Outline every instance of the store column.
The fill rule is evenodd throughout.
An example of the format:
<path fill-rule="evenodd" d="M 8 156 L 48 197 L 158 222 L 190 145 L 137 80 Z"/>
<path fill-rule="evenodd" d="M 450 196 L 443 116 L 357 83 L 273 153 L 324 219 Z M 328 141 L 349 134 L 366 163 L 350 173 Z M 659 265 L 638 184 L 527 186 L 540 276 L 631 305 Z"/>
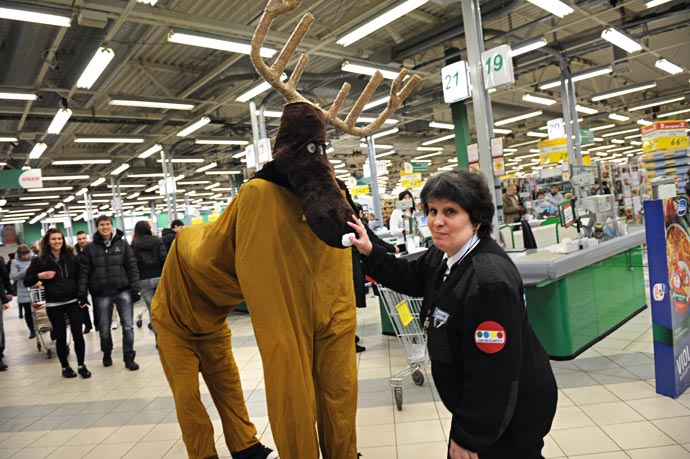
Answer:
<path fill-rule="evenodd" d="M 96 232 L 93 214 L 92 200 L 91 195 L 88 191 L 83 194 L 83 199 L 85 207 L 85 212 L 87 227 L 88 227 L 89 237 L 92 241 Z"/>
<path fill-rule="evenodd" d="M 383 225 L 383 218 L 381 208 L 381 199 L 379 191 L 376 161 L 375 144 L 372 136 L 366 136 L 365 140 L 367 145 L 370 171 L 370 188 L 372 196 L 372 204 L 377 228 L 381 228 Z"/>
<path fill-rule="evenodd" d="M 489 93 L 484 83 L 484 76 L 482 60 L 482 53 L 484 49 L 484 44 L 479 0 L 462 0 L 462 10 L 468 56 L 470 67 L 470 76 L 473 87 L 472 95 L 474 115 L 481 172 L 485 177 L 491 189 L 493 184 L 492 200 L 497 211 L 494 215 L 492 223 L 494 228 L 493 235 L 495 239 L 499 240 L 499 224 L 503 223 L 502 197 L 499 179 L 494 177 L 491 152 L 491 140 L 494 136 L 493 129 L 493 117 Z"/>
<path fill-rule="evenodd" d="M 121 178 L 119 175 L 118 178 L 111 177 L 111 187 L 113 195 L 111 206 L 115 219 L 115 227 L 121 229 L 124 234 L 125 230 L 124 221 L 122 207 L 122 200 L 120 184 Z"/>
<path fill-rule="evenodd" d="M 456 155 L 458 161 L 457 166 L 459 168 L 467 168 L 469 164 L 467 150 L 467 146 L 471 144 L 471 137 L 469 125 L 467 106 L 465 101 L 453 103 L 450 105 L 454 127 L 455 139 L 454 138 Z"/>

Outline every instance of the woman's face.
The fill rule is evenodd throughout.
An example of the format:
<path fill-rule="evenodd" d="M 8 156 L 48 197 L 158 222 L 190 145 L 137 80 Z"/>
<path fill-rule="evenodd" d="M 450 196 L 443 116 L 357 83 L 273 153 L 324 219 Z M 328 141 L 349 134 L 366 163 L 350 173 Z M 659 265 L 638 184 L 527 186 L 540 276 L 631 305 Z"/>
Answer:
<path fill-rule="evenodd" d="M 26 252 L 28 253 L 21 254 L 20 257 L 23 260 L 28 260 L 30 256 L 30 252 Z"/>
<path fill-rule="evenodd" d="M 58 233 L 52 233 L 49 239 L 49 243 L 51 250 L 55 251 L 59 251 L 61 248 L 63 244 L 63 238 L 62 234 Z"/>
<path fill-rule="evenodd" d="M 427 223 L 432 233 L 433 241 L 436 247 L 443 251 L 449 257 L 453 255 L 471 238 L 475 231 L 469 215 L 463 208 L 459 206 L 456 202 L 444 199 L 437 199 L 428 202 L 428 208 Z"/>

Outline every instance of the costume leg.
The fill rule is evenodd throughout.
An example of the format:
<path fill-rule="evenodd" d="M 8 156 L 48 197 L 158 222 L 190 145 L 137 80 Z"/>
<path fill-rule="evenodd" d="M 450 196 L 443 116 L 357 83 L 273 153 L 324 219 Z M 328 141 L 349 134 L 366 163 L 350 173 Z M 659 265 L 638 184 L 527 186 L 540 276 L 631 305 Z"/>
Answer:
<path fill-rule="evenodd" d="M 242 451 L 258 443 L 256 428 L 250 420 L 245 403 L 239 372 L 232 353 L 230 331 L 226 324 L 224 331 L 212 339 L 199 341 L 197 347 L 200 360 L 200 369 L 221 419 L 226 443 L 231 453 Z"/>
<path fill-rule="evenodd" d="M 322 308 L 327 317 L 321 317 L 327 322 L 315 339 L 314 364 L 314 373 L 317 401 L 317 421 L 322 455 L 324 459 L 357 459 L 356 424 L 357 398 L 357 377 L 356 356 L 353 344 L 356 328 L 356 310 L 353 304 L 337 304 L 330 309 Z"/>
<path fill-rule="evenodd" d="M 164 329 L 159 331 L 158 338 L 158 349 L 161 362 L 173 395 L 178 421 L 182 432 L 182 436 L 190 459 L 203 459 L 217 457 L 214 441 L 213 426 L 206 410 L 201 400 L 199 389 L 198 375 L 200 362 L 194 344 Z"/>
<path fill-rule="evenodd" d="M 312 373 L 313 349 L 312 326 L 304 327 L 301 322 L 311 322 L 311 311 L 303 311 L 295 304 L 288 305 L 285 300 L 289 295 L 275 297 L 274 301 L 248 304 L 263 364 L 269 418 L 274 440 L 282 459 L 315 459 L 319 457 L 317 432 L 315 428 L 316 414 L 316 406 Z M 280 293 L 280 288 L 273 288 Z"/>

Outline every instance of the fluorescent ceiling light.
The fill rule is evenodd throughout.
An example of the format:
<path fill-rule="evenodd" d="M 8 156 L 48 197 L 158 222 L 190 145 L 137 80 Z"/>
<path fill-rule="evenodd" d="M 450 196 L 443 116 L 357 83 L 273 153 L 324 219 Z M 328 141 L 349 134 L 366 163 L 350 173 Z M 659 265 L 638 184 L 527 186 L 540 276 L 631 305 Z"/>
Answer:
<path fill-rule="evenodd" d="M 120 96 L 110 95 L 109 105 L 118 106 L 165 109 L 168 110 L 191 110 L 195 108 L 194 104 L 182 100 L 166 99 L 154 99 L 126 96 Z"/>
<path fill-rule="evenodd" d="M 533 137 L 544 138 L 548 137 L 548 134 L 539 132 L 529 131 L 526 135 L 530 137 Z"/>
<path fill-rule="evenodd" d="M 591 68 L 577 72 L 571 74 L 570 78 L 571 78 L 573 82 L 576 82 L 588 79 L 607 74 L 612 73 L 612 67 L 609 65 L 604 65 Z M 549 89 L 557 87 L 561 85 L 561 79 L 553 79 L 545 82 L 539 85 L 538 88 L 541 90 Z"/>
<path fill-rule="evenodd" d="M 512 133 L 512 130 L 508 129 L 496 128 L 495 127 L 493 131 L 495 135 L 496 134 L 500 134 L 505 135 Z"/>
<path fill-rule="evenodd" d="M 630 117 L 613 113 L 612 113 L 608 115 L 608 118 L 613 120 L 618 121 L 624 122 L 630 120 Z"/>
<path fill-rule="evenodd" d="M 443 129 L 454 130 L 454 124 L 448 123 L 443 123 L 433 121 L 429 123 L 429 127 L 432 128 Z"/>
<path fill-rule="evenodd" d="M 422 143 L 422 146 L 426 146 L 441 142 L 455 138 L 455 134 L 451 134 L 449 135 L 448 135 L 429 140 Z"/>
<path fill-rule="evenodd" d="M 399 128 L 396 127 L 385 131 L 378 132 L 371 135 L 372 138 L 375 139 L 380 138 L 386 136 L 397 134 L 399 132 Z M 363 139 L 359 139 L 363 142 L 366 141 Z"/>
<path fill-rule="evenodd" d="M 248 90 L 236 98 L 236 101 L 243 103 L 248 101 L 252 99 L 262 93 L 267 91 L 273 87 L 267 82 L 265 81 L 261 83 Z M 288 78 L 284 72 L 281 76 L 280 80 L 283 81 Z"/>
<path fill-rule="evenodd" d="M 32 93 L 18 92 L 11 92 L 0 90 L 0 100 L 19 100 L 32 101 L 37 100 L 38 96 Z"/>
<path fill-rule="evenodd" d="M 36 143 L 33 148 L 29 155 L 29 159 L 38 159 L 44 153 L 48 146 L 44 143 Z"/>
<path fill-rule="evenodd" d="M 44 187 L 40 188 L 30 188 L 25 191 L 32 192 L 44 192 L 65 191 L 70 191 L 74 188 L 72 187 Z"/>
<path fill-rule="evenodd" d="M 657 106 L 685 100 L 685 94 L 680 96 L 672 96 L 656 99 L 633 105 L 628 108 L 629 111 L 635 111 Z"/>
<path fill-rule="evenodd" d="M 628 129 L 619 131 L 611 132 L 604 134 L 602 134 L 602 137 L 606 138 L 607 137 L 611 137 L 619 135 L 627 134 L 632 133 L 639 133 L 639 128 L 631 128 L 633 129 Z"/>
<path fill-rule="evenodd" d="M 603 125 L 589 128 L 590 131 L 595 132 L 600 130 L 604 130 L 612 128 L 617 126 L 614 124 L 605 124 L 607 125 Z"/>
<path fill-rule="evenodd" d="M 58 166 L 63 165 L 61 166 L 70 165 L 82 165 L 105 164 L 109 164 L 113 161 L 109 159 L 81 159 L 79 160 L 56 160 L 52 161 L 52 165 Z"/>
<path fill-rule="evenodd" d="M 263 114 L 265 118 L 281 118 L 282 116 L 282 112 L 280 111 L 268 110 L 264 110 Z M 259 111 L 256 113 L 257 117 L 261 114 L 260 113 Z"/>
<path fill-rule="evenodd" d="M 612 44 L 630 53 L 634 53 L 639 51 L 643 48 L 638 42 L 628 35 L 612 27 L 602 30 L 601 37 Z"/>
<path fill-rule="evenodd" d="M 656 87 L 657 83 L 653 81 L 643 83 L 626 86 L 602 93 L 592 97 L 591 100 L 596 102 L 602 100 L 627 94 L 642 91 Z"/>
<path fill-rule="evenodd" d="M 377 118 L 369 117 L 361 117 L 357 118 L 356 123 L 372 123 Z M 398 124 L 400 120 L 396 119 L 389 118 L 384 121 L 384 124 Z"/>
<path fill-rule="evenodd" d="M 392 80 L 396 79 L 399 73 L 399 70 L 389 70 L 377 64 L 374 65 L 346 60 L 342 63 L 341 70 L 347 72 L 371 76 L 377 71 L 381 72 L 384 78 Z"/>
<path fill-rule="evenodd" d="M 652 8 L 669 2 L 672 0 L 647 0 L 645 4 L 646 8 Z"/>
<path fill-rule="evenodd" d="M 100 47 L 96 52 L 78 80 L 76 86 L 79 88 L 90 89 L 108 65 L 115 55 L 112 49 L 104 47 Z"/>
<path fill-rule="evenodd" d="M 525 94 L 522 96 L 522 100 L 528 102 L 549 106 L 554 104 L 558 102 L 557 101 L 553 99 L 530 95 L 532 94 Z"/>
<path fill-rule="evenodd" d="M 141 193 L 140 192 L 136 192 L 127 196 L 126 199 L 134 199 L 140 196 Z"/>
<path fill-rule="evenodd" d="M 198 173 L 204 172 L 210 169 L 217 167 L 219 165 L 215 162 L 211 162 L 213 163 L 210 163 L 201 167 L 197 168 L 195 172 Z"/>
<path fill-rule="evenodd" d="M 219 137 L 215 138 L 211 137 L 200 137 L 195 140 L 195 144 L 204 145 L 234 145 L 245 146 L 249 144 L 250 142 L 243 140 L 235 140 Z"/>
<path fill-rule="evenodd" d="M 393 149 L 394 147 L 393 145 L 381 144 L 375 144 L 375 149 Z M 369 146 L 365 143 L 362 143 L 358 146 L 361 148 L 366 148 Z"/>
<path fill-rule="evenodd" d="M 194 132 L 198 130 L 204 126 L 210 123 L 210 117 L 204 116 L 198 120 L 184 128 L 175 135 L 178 137 L 185 137 Z"/>
<path fill-rule="evenodd" d="M 66 175 L 64 176 L 47 176 L 49 177 L 43 176 L 42 179 L 44 181 L 52 181 L 75 180 L 87 180 L 91 177 L 88 175 Z"/>
<path fill-rule="evenodd" d="M 560 0 L 527 0 L 532 4 L 548 12 L 561 18 L 565 16 L 574 12 L 573 8 L 572 8 Z"/>
<path fill-rule="evenodd" d="M 599 112 L 599 110 L 593 108 L 585 107 L 580 105 L 576 105 L 576 111 L 582 113 L 588 114 L 590 115 L 595 114 Z"/>
<path fill-rule="evenodd" d="M 175 158 L 171 159 L 167 160 L 173 163 L 203 163 L 205 160 L 202 158 Z M 158 159 L 157 162 L 160 163 L 162 162 L 162 159 Z"/>
<path fill-rule="evenodd" d="M 22 8 L 12 7 L 0 7 L 0 18 L 30 22 L 63 27 L 70 27 L 71 23 L 71 17 L 65 13 L 49 12 L 49 10 L 32 8 L 26 7 Z"/>
<path fill-rule="evenodd" d="M 177 182 L 178 184 L 183 185 L 198 185 L 207 184 L 211 182 L 207 180 L 196 180 L 194 181 L 181 181 Z"/>
<path fill-rule="evenodd" d="M 390 96 L 386 96 L 378 99 L 376 99 L 368 103 L 363 107 L 363 111 L 366 111 L 372 108 L 388 103 Z"/>
<path fill-rule="evenodd" d="M 159 1 L 157 0 L 137 0 L 138 3 L 147 4 L 153 6 Z"/>
<path fill-rule="evenodd" d="M 389 152 L 382 153 L 375 156 L 375 159 L 379 159 L 384 157 L 393 155 L 397 152 L 393 151 L 389 151 Z"/>
<path fill-rule="evenodd" d="M 545 46 L 548 44 L 546 39 L 542 36 L 540 36 L 518 43 L 512 47 L 511 53 L 511 57 L 515 57 L 540 48 Z"/>
<path fill-rule="evenodd" d="M 364 37 L 374 32 L 423 5 L 429 0 L 407 0 L 397 4 L 343 36 L 337 39 L 336 43 L 342 46 L 346 47 L 354 43 Z"/>
<path fill-rule="evenodd" d="M 668 73 L 673 75 L 681 73 L 685 70 L 676 64 L 662 58 L 656 61 L 655 64 L 656 67 Z"/>
<path fill-rule="evenodd" d="M 646 120 L 638 120 L 635 122 L 639 125 L 644 126 L 648 126 L 654 123 L 651 122 Z"/>
<path fill-rule="evenodd" d="M 55 199 L 59 199 L 61 195 L 45 195 L 41 196 L 23 196 L 19 197 L 19 200 L 25 201 L 34 200 L 42 200 L 42 199 L 46 200 Z"/>
<path fill-rule="evenodd" d="M 97 179 L 90 184 L 91 187 L 96 187 L 104 183 L 105 183 L 106 179 L 103 177 L 101 177 Z"/>
<path fill-rule="evenodd" d="M 149 193 L 154 191 L 158 189 L 159 187 L 159 185 L 153 185 L 145 190 L 146 193 Z"/>
<path fill-rule="evenodd" d="M 662 118 L 669 117 L 684 113 L 690 112 L 690 108 L 685 108 L 687 109 L 683 109 L 666 113 L 657 115 L 658 118 Z"/>
<path fill-rule="evenodd" d="M 433 152 L 435 153 L 431 153 L 423 155 L 413 157 L 412 159 L 416 160 L 420 160 L 432 157 L 437 156 L 442 154 L 442 152 Z"/>
<path fill-rule="evenodd" d="M 111 172 L 110 175 L 118 175 L 125 171 L 125 170 L 129 169 L 130 165 L 127 163 L 123 163 Z"/>
<path fill-rule="evenodd" d="M 198 32 L 177 30 L 171 29 L 168 35 L 168 42 L 194 46 L 250 55 L 251 51 L 251 42 L 239 39 L 230 39 L 214 35 Z M 260 50 L 260 56 L 266 58 L 271 58 L 277 51 L 273 49 L 262 47 Z"/>
<path fill-rule="evenodd" d="M 59 134 L 62 130 L 71 116 L 73 112 L 69 109 L 59 109 L 55 115 L 51 123 L 48 128 L 47 133 L 50 134 Z"/>
<path fill-rule="evenodd" d="M 164 177 L 165 174 L 161 173 L 142 173 L 140 174 L 128 174 L 128 178 L 145 178 Z"/>
<path fill-rule="evenodd" d="M 145 139 L 143 137 L 121 136 L 105 136 L 77 135 L 74 141 L 77 143 L 130 143 L 135 144 L 144 143 Z"/>
<path fill-rule="evenodd" d="M 219 170 L 217 171 L 206 171 L 205 174 L 208 175 L 238 175 L 243 173 L 241 171 L 233 170 Z"/>
<path fill-rule="evenodd" d="M 421 146 L 416 148 L 417 151 L 442 151 L 443 149 L 443 147 L 429 147 Z"/>
<path fill-rule="evenodd" d="M 521 115 L 506 119 L 495 122 L 495 126 L 501 126 L 515 122 L 523 120 L 542 115 L 544 113 L 540 110 L 538 110 Z"/>
<path fill-rule="evenodd" d="M 138 158 L 143 159 L 145 159 L 149 157 L 158 152 L 162 151 L 163 147 L 159 144 L 155 144 L 138 155 Z"/>
<path fill-rule="evenodd" d="M 18 140 L 18 138 L 17 137 L 1 136 L 0 137 L 0 142 L 17 142 Z"/>
<path fill-rule="evenodd" d="M 611 139 L 610 142 L 614 144 L 624 144 L 625 142 L 625 140 L 619 139 Z"/>

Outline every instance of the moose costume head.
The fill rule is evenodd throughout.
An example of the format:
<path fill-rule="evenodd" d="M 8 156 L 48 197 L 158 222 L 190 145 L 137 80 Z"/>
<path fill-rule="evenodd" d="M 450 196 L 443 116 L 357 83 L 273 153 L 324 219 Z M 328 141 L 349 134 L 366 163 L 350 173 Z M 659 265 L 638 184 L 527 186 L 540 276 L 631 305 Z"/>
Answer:
<path fill-rule="evenodd" d="M 328 111 L 315 106 L 297 92 L 297 84 L 309 59 L 307 55 L 302 54 L 289 80 L 283 83 L 280 78 L 287 64 L 314 20 L 310 13 L 305 14 L 273 65 L 269 67 L 260 56 L 259 52 L 273 19 L 298 7 L 302 0 L 269 0 L 252 40 L 251 60 L 258 73 L 278 91 L 286 100 L 274 148 L 274 159 L 270 167 L 285 177 L 298 198 L 309 226 L 320 239 L 330 246 L 340 248 L 351 244 L 347 235 L 351 230 L 347 224 L 354 212 L 341 192 L 326 154 L 326 125 L 327 121 L 343 132 L 358 136 L 368 136 L 381 126 L 393 113 L 421 80 L 416 74 L 399 90 L 407 73 L 403 69 L 391 86 L 389 102 L 385 109 L 374 121 L 363 127 L 356 127 L 355 122 L 383 79 L 380 71 L 375 73 L 345 119 L 338 118 L 338 111 L 348 94 L 351 85 L 345 83 Z"/>

